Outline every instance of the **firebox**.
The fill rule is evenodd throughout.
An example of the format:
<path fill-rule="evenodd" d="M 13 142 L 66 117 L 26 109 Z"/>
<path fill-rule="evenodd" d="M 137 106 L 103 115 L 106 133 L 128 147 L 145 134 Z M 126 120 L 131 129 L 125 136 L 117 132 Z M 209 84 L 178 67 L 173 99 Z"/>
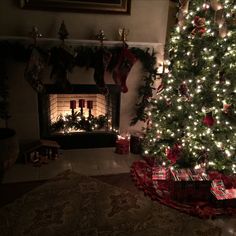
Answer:
<path fill-rule="evenodd" d="M 120 89 L 115 85 L 108 85 L 108 94 L 101 94 L 96 85 L 71 85 L 70 88 L 64 89 L 54 85 L 50 84 L 45 85 L 45 92 L 38 95 L 40 131 L 40 137 L 44 139 L 56 140 L 64 149 L 79 148 L 87 148 L 108 147 L 115 146 L 116 136 L 116 132 L 119 128 L 120 104 Z"/>

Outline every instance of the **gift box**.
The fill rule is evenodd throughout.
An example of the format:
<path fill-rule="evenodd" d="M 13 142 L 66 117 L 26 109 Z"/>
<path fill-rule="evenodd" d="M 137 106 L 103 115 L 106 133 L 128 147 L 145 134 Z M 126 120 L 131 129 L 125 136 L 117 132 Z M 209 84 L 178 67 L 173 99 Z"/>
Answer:
<path fill-rule="evenodd" d="M 174 169 L 170 170 L 170 196 L 174 199 L 180 201 L 186 202 L 190 201 L 209 200 L 211 196 L 211 181 L 208 175 L 203 172 L 196 171 L 195 169 L 183 169 L 173 170 Z"/>
<path fill-rule="evenodd" d="M 143 133 L 141 132 L 132 132 L 130 138 L 130 152 L 134 154 L 141 154 L 141 150 L 142 148 L 141 146 L 143 138 Z"/>
<path fill-rule="evenodd" d="M 169 174 L 169 168 L 161 166 L 155 166 L 157 167 L 152 167 L 152 179 L 153 181 L 158 180 L 168 180 L 170 175 Z"/>
<path fill-rule="evenodd" d="M 130 144 L 129 139 L 118 139 L 116 142 L 116 147 L 115 152 L 119 154 L 129 154 L 129 150 Z"/>
<path fill-rule="evenodd" d="M 220 179 L 214 179 L 212 182 L 211 187 L 211 191 L 213 198 L 214 203 L 218 206 L 221 207 L 236 207 L 236 188 L 226 189 L 224 184 L 222 180 Z"/>

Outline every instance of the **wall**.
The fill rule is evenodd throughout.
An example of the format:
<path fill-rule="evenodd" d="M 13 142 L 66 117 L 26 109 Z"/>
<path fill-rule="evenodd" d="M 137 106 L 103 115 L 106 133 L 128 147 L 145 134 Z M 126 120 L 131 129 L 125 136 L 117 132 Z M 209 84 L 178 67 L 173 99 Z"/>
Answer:
<path fill-rule="evenodd" d="M 99 29 L 103 29 L 109 40 L 117 40 L 117 29 L 121 27 L 129 28 L 130 32 L 128 37 L 129 41 L 138 42 L 152 42 L 165 43 L 168 16 L 169 0 L 132 0 L 131 15 L 111 15 L 89 14 L 62 12 L 53 12 L 33 10 L 22 10 L 15 4 L 20 1 L 12 0 L 1 0 L 0 5 L 0 36 L 28 36 L 32 26 L 36 25 L 40 30 L 44 37 L 57 37 L 57 32 L 62 21 L 64 20 L 70 34 L 70 38 L 79 39 L 91 39 L 93 35 L 97 33 Z M 12 117 L 9 122 L 11 127 L 16 129 L 19 139 L 23 142 L 39 138 L 37 107 L 37 95 L 23 78 L 25 65 L 23 64 L 11 64 L 9 71 L 9 81 L 11 89 L 10 93 L 11 111 Z M 142 65 L 138 61 L 133 67 L 128 77 L 127 81 L 129 92 L 121 96 L 121 131 L 125 131 L 132 129 L 140 128 L 140 124 L 136 127 L 129 127 L 130 118 L 134 115 L 134 106 L 138 98 L 137 89 L 142 81 Z M 86 71 L 85 69 L 76 69 L 70 77 L 71 83 L 93 83 L 93 70 Z M 111 75 L 106 75 L 106 82 L 112 83 Z M 44 76 L 44 80 L 48 81 L 49 74 L 47 70 Z M 163 52 L 161 48 L 159 52 L 162 56 Z"/>

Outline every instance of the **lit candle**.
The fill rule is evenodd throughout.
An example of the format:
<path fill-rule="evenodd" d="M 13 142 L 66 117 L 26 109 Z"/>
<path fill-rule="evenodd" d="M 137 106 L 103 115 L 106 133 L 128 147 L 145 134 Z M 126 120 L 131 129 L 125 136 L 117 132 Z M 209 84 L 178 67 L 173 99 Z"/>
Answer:
<path fill-rule="evenodd" d="M 87 107 L 88 109 L 92 109 L 93 107 L 93 101 L 87 101 Z"/>
<path fill-rule="evenodd" d="M 75 100 L 71 100 L 70 103 L 70 109 L 76 109 L 76 101 Z"/>
<path fill-rule="evenodd" d="M 80 108 L 84 108 L 85 106 L 85 100 L 83 99 L 79 99 L 79 106 Z"/>

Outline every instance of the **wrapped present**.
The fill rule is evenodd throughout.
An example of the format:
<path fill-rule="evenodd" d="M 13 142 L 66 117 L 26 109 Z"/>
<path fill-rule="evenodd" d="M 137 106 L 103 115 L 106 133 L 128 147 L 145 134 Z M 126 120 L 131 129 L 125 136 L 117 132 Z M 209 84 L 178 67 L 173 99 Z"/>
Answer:
<path fill-rule="evenodd" d="M 129 149 L 130 145 L 129 139 L 118 139 L 116 142 L 116 148 L 115 152 L 119 154 L 127 154 L 129 153 Z"/>
<path fill-rule="evenodd" d="M 224 184 L 222 180 L 220 179 L 214 179 L 212 182 L 211 188 L 211 192 L 213 195 L 215 201 L 214 201 L 218 206 L 225 207 L 235 207 L 236 205 L 236 188 L 226 189 Z"/>
<path fill-rule="evenodd" d="M 172 198 L 176 200 L 185 202 L 190 201 L 209 200 L 211 196 L 211 181 L 208 175 L 203 172 L 198 171 L 194 169 L 190 169 L 186 168 L 187 169 L 175 169 L 177 170 L 171 169 L 170 172 L 170 194 Z"/>
<path fill-rule="evenodd" d="M 136 131 L 138 132 L 132 132 L 130 138 L 130 152 L 134 154 L 141 154 L 141 145 L 143 138 L 143 133 L 141 132 Z"/>
<path fill-rule="evenodd" d="M 169 178 L 169 168 L 161 166 L 155 166 L 157 167 L 152 167 L 152 180 L 168 180 Z"/>

